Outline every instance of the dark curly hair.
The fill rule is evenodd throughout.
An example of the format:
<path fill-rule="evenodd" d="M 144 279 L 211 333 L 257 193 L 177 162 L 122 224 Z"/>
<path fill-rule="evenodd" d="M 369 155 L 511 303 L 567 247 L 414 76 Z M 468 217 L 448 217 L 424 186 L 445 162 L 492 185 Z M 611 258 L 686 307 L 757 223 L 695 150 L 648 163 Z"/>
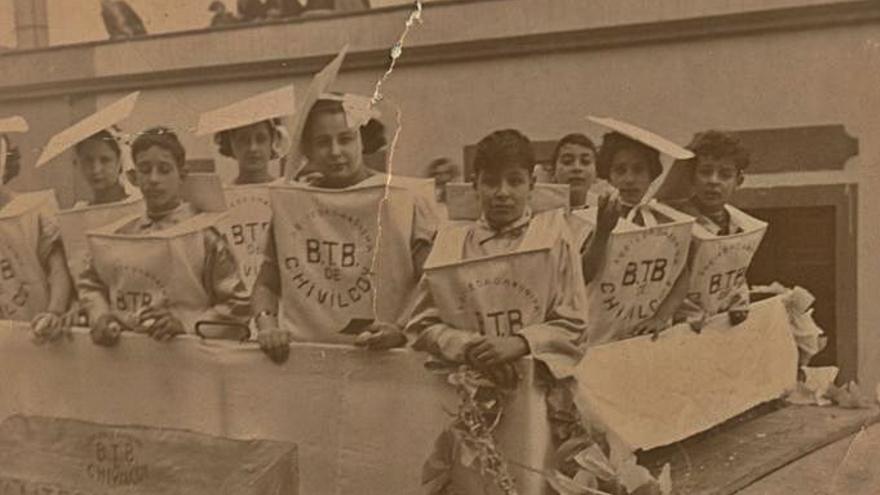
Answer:
<path fill-rule="evenodd" d="M 305 121 L 300 138 L 301 142 L 301 147 L 306 154 L 309 155 L 309 138 L 317 116 L 324 114 L 345 113 L 342 101 L 326 98 L 318 100 L 311 108 Z M 378 119 L 372 118 L 359 128 L 359 133 L 362 145 L 362 153 L 366 155 L 374 153 L 378 151 L 388 143 L 385 134 L 385 126 Z"/>
<path fill-rule="evenodd" d="M 614 131 L 604 135 L 597 159 L 597 176 L 608 181 L 610 173 L 611 165 L 616 154 L 621 150 L 628 149 L 641 153 L 646 159 L 649 165 L 649 170 L 652 180 L 657 178 L 662 172 L 662 165 L 659 151 L 643 143 L 618 132 Z"/>
<path fill-rule="evenodd" d="M 101 130 L 96 133 L 77 143 L 74 148 L 76 154 L 80 154 L 86 143 L 92 141 L 100 141 L 106 143 L 114 152 L 118 159 L 121 155 L 121 149 L 119 144 L 114 135 L 110 131 L 105 129 L 106 130 Z"/>
<path fill-rule="evenodd" d="M 185 171 L 186 155 L 185 149 L 181 143 L 177 135 L 171 130 L 162 126 L 149 129 L 139 134 L 132 144 L 131 151 L 132 160 L 136 163 L 136 158 L 138 154 L 154 146 L 157 146 L 171 153 L 175 160 L 178 169 L 181 173 Z"/>
<path fill-rule="evenodd" d="M 747 149 L 743 147 L 739 138 L 731 133 L 725 131 L 715 130 L 708 130 L 695 134 L 687 148 L 693 152 L 697 157 L 705 156 L 717 159 L 722 158 L 731 158 L 737 169 L 741 172 L 750 166 L 750 155 Z M 691 159 L 692 164 L 696 163 L 695 159 Z"/>
<path fill-rule="evenodd" d="M 218 152 L 223 156 L 235 159 L 232 147 L 232 135 L 237 130 L 249 126 L 242 126 L 242 127 L 220 131 L 214 135 L 214 141 L 218 148 Z M 262 120 L 256 124 L 265 124 L 269 127 L 270 135 L 273 144 L 281 138 L 280 133 L 278 129 L 282 124 L 281 120 L 277 118 Z M 272 159 L 280 158 L 273 147 L 271 154 Z"/>
<path fill-rule="evenodd" d="M 559 157 L 562 147 L 568 144 L 572 144 L 585 147 L 591 150 L 595 153 L 597 153 L 597 148 L 591 139 L 583 134 L 577 133 L 573 133 L 565 136 L 557 142 L 553 152 L 551 162 L 550 161 L 551 167 L 555 170 L 556 163 Z"/>
<path fill-rule="evenodd" d="M 493 132 L 478 142 L 473 162 L 473 176 L 478 177 L 481 171 L 494 170 L 512 165 L 525 169 L 530 175 L 535 164 L 535 156 L 531 141 L 519 131 L 514 129 L 505 129 Z"/>
<path fill-rule="evenodd" d="M 8 147 L 7 152 L 5 169 L 1 180 L 4 185 L 8 183 L 18 175 L 20 171 L 20 153 L 17 147 L 13 146 L 6 136 L 0 135 L 0 139 L 6 140 Z"/>

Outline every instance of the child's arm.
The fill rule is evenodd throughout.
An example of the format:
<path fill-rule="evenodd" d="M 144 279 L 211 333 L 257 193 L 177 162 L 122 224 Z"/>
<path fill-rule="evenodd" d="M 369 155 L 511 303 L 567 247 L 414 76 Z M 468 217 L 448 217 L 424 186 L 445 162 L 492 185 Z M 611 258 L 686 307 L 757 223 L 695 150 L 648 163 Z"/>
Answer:
<path fill-rule="evenodd" d="M 413 315 L 405 330 L 411 337 L 413 349 L 427 352 L 446 361 L 461 363 L 467 362 L 467 351 L 473 344 L 482 339 L 478 333 L 455 328 L 443 322 L 440 313 L 435 304 L 426 280 L 422 278 L 416 290 L 416 297 Z"/>
<path fill-rule="evenodd" d="M 281 293 L 281 282 L 273 227 L 270 225 L 266 235 L 266 244 L 264 250 L 264 259 L 253 288 L 251 304 L 258 333 L 258 339 L 261 349 L 275 362 L 279 364 L 285 362 L 289 356 L 289 347 L 292 337 L 290 331 L 280 329 L 278 320 L 279 304 Z"/>
<path fill-rule="evenodd" d="M 620 218 L 618 201 L 610 195 L 606 194 L 599 198 L 596 227 L 591 237 L 587 242 L 587 247 L 582 257 L 583 282 L 588 285 L 597 275 L 605 261 L 609 239 L 612 232 Z"/>
<path fill-rule="evenodd" d="M 207 320 L 234 321 L 244 323 L 249 319 L 251 307 L 245 284 L 241 278 L 236 261 L 226 241 L 215 231 L 209 228 L 206 232 L 205 239 L 206 259 L 202 282 L 212 306 L 202 315 L 201 320 Z"/>

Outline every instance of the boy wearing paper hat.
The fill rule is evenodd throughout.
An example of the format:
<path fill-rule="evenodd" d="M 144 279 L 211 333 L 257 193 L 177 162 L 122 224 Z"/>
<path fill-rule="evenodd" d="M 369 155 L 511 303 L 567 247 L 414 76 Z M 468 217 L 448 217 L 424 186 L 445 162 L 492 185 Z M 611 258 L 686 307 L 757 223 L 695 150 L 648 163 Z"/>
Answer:
<path fill-rule="evenodd" d="M 30 320 L 36 341 L 54 340 L 75 322 L 75 313 L 67 311 L 73 294 L 71 278 L 68 273 L 59 230 L 54 214 L 56 210 L 54 195 L 50 192 L 15 194 L 7 185 L 19 172 L 19 156 L 17 150 L 12 147 L 7 134 L 13 132 L 27 132 L 27 124 L 20 116 L 0 120 L 0 175 L 2 182 L 0 189 L 0 265 L 3 289 L 0 293 L 0 314 L 3 319 Z"/>
<path fill-rule="evenodd" d="M 77 287 L 92 326 L 92 339 L 98 345 L 116 345 L 123 330 L 147 333 L 157 340 L 168 340 L 176 335 L 194 332 L 194 324 L 197 320 L 243 322 L 249 317 L 249 305 L 244 285 L 240 278 L 237 266 L 226 242 L 212 226 L 213 216 L 203 215 L 181 197 L 186 170 L 185 150 L 174 132 L 160 126 L 140 133 L 132 145 L 132 157 L 135 163 L 137 182 L 145 198 L 146 212 L 134 218 L 125 218 L 104 228 L 107 232 L 92 232 L 90 238 L 92 257 L 89 268 L 78 278 Z M 179 259 L 156 258 L 149 249 L 161 242 L 162 248 L 176 239 L 162 235 L 173 232 L 189 244 L 171 247 L 170 252 Z M 120 254 L 107 247 L 109 243 L 130 247 L 133 251 Z M 130 293 L 141 294 L 133 303 L 124 297 Z M 175 266 L 182 267 L 179 273 L 172 273 Z"/>
<path fill-rule="evenodd" d="M 92 206 L 119 202 L 137 194 L 137 190 L 122 176 L 133 170 L 129 160 L 128 144 L 116 125 L 129 117 L 139 97 L 139 92 L 135 92 L 105 107 L 52 137 L 45 147 L 35 166 L 40 167 L 70 148 L 75 148 L 75 164 L 91 190 L 92 195 L 91 199 L 77 206 Z"/>

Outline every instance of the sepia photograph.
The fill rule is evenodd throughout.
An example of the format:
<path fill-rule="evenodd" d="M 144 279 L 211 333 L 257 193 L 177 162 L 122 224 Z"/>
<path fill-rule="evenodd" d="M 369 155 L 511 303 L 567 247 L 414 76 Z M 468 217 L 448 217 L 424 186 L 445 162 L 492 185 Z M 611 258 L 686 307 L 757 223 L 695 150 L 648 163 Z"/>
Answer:
<path fill-rule="evenodd" d="M 880 258 L 870 251 L 880 238 L 880 1 L 860 0 L 0 0 L 0 495 L 880 495 L 880 303 Z"/>

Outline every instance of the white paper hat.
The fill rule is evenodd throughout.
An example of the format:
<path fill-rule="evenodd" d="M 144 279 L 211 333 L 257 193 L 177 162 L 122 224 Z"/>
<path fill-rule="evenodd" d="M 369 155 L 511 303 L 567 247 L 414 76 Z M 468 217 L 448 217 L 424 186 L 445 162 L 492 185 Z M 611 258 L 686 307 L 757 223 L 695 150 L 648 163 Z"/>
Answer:
<path fill-rule="evenodd" d="M 654 149 L 663 154 L 675 160 L 685 160 L 695 157 L 691 151 L 655 133 L 631 124 L 611 118 L 604 117 L 588 116 L 588 120 L 624 135 Z M 642 199 L 642 203 L 647 203 L 655 196 L 659 188 L 663 184 L 671 167 L 663 163 L 663 169 L 659 177 L 654 180 Z"/>
<path fill-rule="evenodd" d="M 98 132 L 102 130 L 109 130 L 115 125 L 128 118 L 133 109 L 141 92 L 135 92 L 109 105 L 53 136 L 46 145 L 35 166 L 40 167 L 52 159 L 60 155 L 65 151 Z"/>
<path fill-rule="evenodd" d="M 289 155 L 290 159 L 285 170 L 285 176 L 291 180 L 297 176 L 304 164 L 304 160 L 300 142 L 303 129 L 310 110 L 319 99 L 325 94 L 336 78 L 343 62 L 349 46 L 345 45 L 333 60 L 315 75 L 301 98 L 291 126 L 290 133 L 292 141 L 291 151 Z"/>
<path fill-rule="evenodd" d="M 219 108 L 201 114 L 195 134 L 199 136 L 214 134 L 226 130 L 234 129 L 272 119 L 290 116 L 296 114 L 296 106 L 294 88 L 293 84 L 289 84 L 280 88 L 258 94 Z"/>

